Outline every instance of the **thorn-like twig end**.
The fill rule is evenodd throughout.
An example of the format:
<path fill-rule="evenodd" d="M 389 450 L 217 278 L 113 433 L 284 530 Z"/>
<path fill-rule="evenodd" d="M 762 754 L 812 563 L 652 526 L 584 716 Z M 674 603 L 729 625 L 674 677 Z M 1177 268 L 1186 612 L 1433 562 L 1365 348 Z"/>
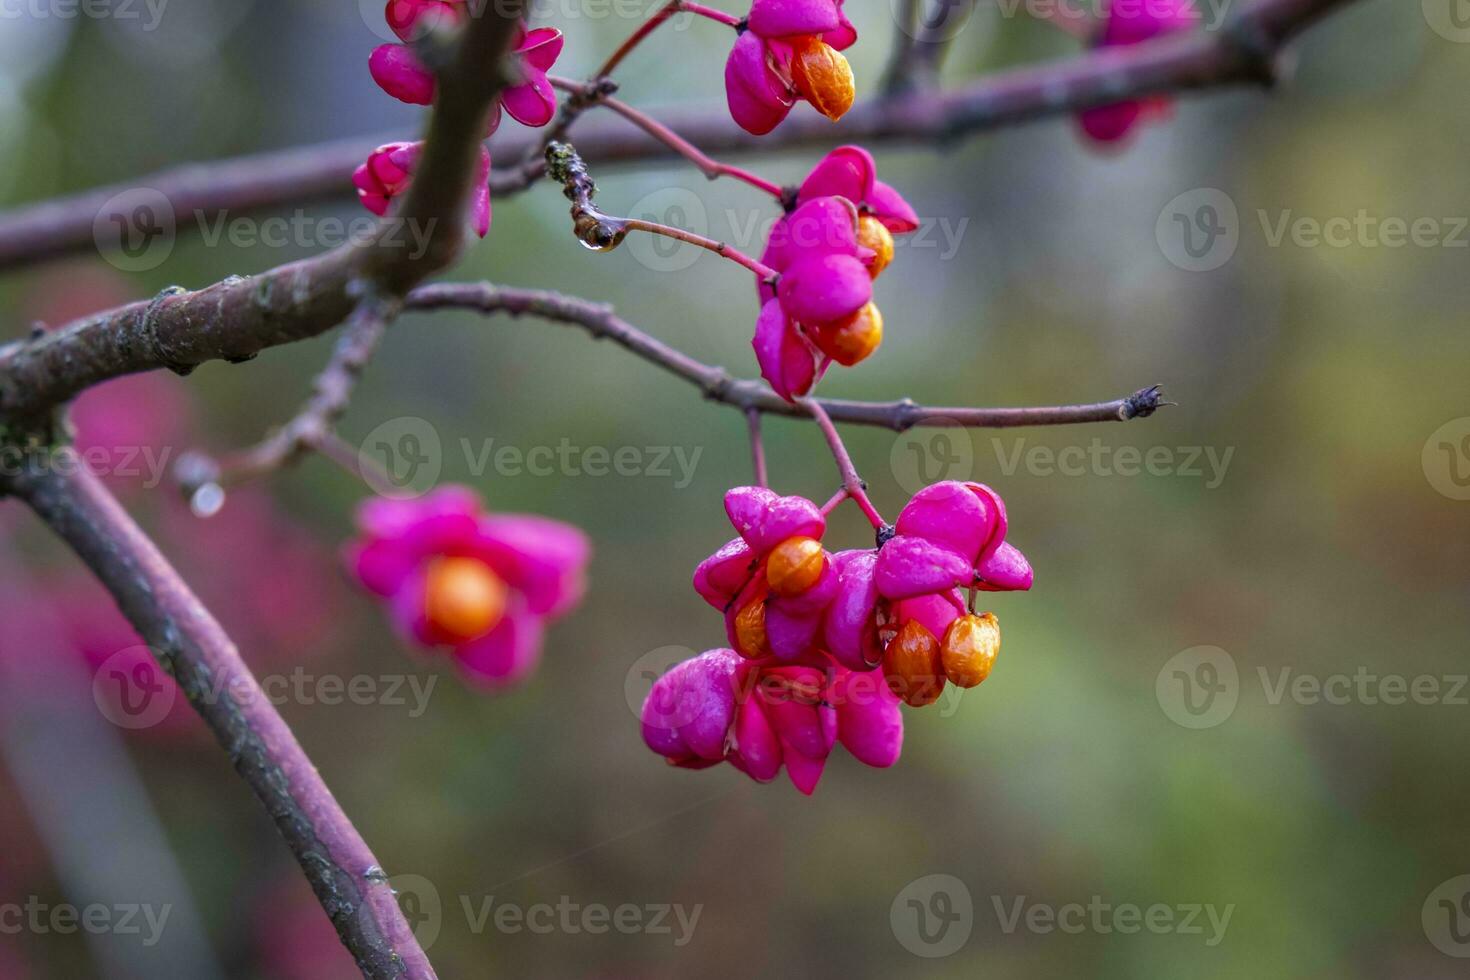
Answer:
<path fill-rule="evenodd" d="M 1160 408 L 1177 404 L 1163 399 L 1162 385 L 1156 384 L 1140 390 L 1125 399 L 1120 410 L 1120 419 L 1125 420 L 1149 417 Z"/>

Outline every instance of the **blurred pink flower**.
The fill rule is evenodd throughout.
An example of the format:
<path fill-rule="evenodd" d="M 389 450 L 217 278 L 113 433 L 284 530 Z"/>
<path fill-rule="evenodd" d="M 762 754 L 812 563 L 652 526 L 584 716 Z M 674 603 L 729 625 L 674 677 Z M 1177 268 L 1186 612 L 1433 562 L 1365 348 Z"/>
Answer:
<path fill-rule="evenodd" d="M 347 562 L 362 586 L 388 600 L 392 621 L 403 636 L 425 647 L 450 647 L 461 672 L 472 682 L 487 686 L 503 686 L 526 678 L 539 660 L 545 623 L 570 611 L 580 600 L 591 547 L 583 533 L 571 525 L 534 516 L 488 514 L 475 493 L 467 488 L 450 486 L 413 500 L 373 499 L 359 507 L 358 522 L 362 536 L 348 548 Z"/>
<path fill-rule="evenodd" d="M 234 488 L 220 514 L 200 520 L 173 494 L 160 514 L 160 532 L 169 553 L 208 606 L 237 641 L 246 659 L 257 666 L 297 663 L 322 653 L 339 630 L 339 612 L 344 593 L 334 572 L 334 556 L 313 531 L 291 519 L 262 487 Z"/>
<path fill-rule="evenodd" d="M 352 178 L 362 204 L 371 212 L 380 216 L 386 215 L 391 201 L 406 191 L 422 150 L 423 142 L 407 143 L 400 142 L 382 145 L 370 155 L 367 161 L 356 169 Z M 482 146 L 478 171 L 471 208 L 471 224 L 478 237 L 485 237 L 491 225 L 491 201 L 488 183 L 492 164 L 488 149 Z"/>
<path fill-rule="evenodd" d="M 499 126 L 501 107 L 520 123 L 532 127 L 544 126 L 553 119 L 557 104 L 555 92 L 547 78 L 547 73 L 554 65 L 564 46 L 564 36 L 555 28 L 538 28 L 528 31 L 521 25 L 512 41 L 512 53 L 521 77 L 521 82 L 506 88 L 495 108 L 487 129 L 487 136 Z M 430 105 L 434 100 L 438 87 L 434 76 L 408 45 L 384 44 L 370 54 L 369 67 L 373 78 L 388 95 L 409 104 Z M 421 16 L 430 11 L 442 11 L 447 4 L 418 4 L 417 9 Z"/>
<path fill-rule="evenodd" d="M 207 736 L 207 730 L 179 688 L 118 609 L 101 585 L 84 573 L 45 583 L 42 592 L 60 624 L 66 645 L 86 662 L 93 680 L 92 696 L 106 701 L 98 706 L 104 716 L 131 731 L 150 737 L 200 739 Z M 136 727 L 128 719 L 137 719 Z"/>
<path fill-rule="evenodd" d="M 371 212 L 380 216 L 386 215 L 391 200 L 406 189 L 423 147 L 421 142 L 393 142 L 380 146 L 371 153 L 366 161 L 355 170 L 352 178 L 362 204 Z"/>
<path fill-rule="evenodd" d="M 355 980 L 362 977 L 351 956 L 341 944 L 331 920 L 325 915 L 305 880 L 292 868 L 259 892 L 250 915 L 252 943 L 257 963 L 262 971 L 262 980 Z"/>
<path fill-rule="evenodd" d="M 442 26 L 451 27 L 460 25 L 469 14 L 468 0 L 388 0 L 385 16 L 391 29 L 405 42 L 411 43 L 421 34 Z"/>
<path fill-rule="evenodd" d="M 1145 4 L 1134 0 L 1114 0 L 1110 5 L 1097 43 L 1098 47 L 1128 46 L 1149 40 L 1162 34 L 1190 29 L 1199 16 L 1189 0 L 1154 0 Z M 1132 100 L 1085 110 L 1079 114 L 1080 125 L 1088 137 L 1100 143 L 1116 143 L 1126 138 L 1139 125 L 1153 119 L 1166 117 L 1172 112 L 1172 100 L 1165 97 L 1154 97 L 1140 100 Z"/>
<path fill-rule="evenodd" d="M 120 494 L 143 490 L 164 490 L 170 464 L 190 438 L 192 408 L 186 386 L 175 376 L 155 372 L 116 379 L 84 392 L 74 403 L 70 415 L 75 431 L 75 448 L 86 464 Z"/>

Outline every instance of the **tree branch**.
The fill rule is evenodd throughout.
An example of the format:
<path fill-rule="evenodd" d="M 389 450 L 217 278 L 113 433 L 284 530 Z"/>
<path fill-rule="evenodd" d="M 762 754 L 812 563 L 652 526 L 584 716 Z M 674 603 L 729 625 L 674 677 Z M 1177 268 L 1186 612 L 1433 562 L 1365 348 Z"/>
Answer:
<path fill-rule="evenodd" d="M 315 336 L 345 321 L 366 291 L 377 287 L 389 295 L 401 295 L 418 282 L 453 263 L 463 245 L 463 218 L 489 107 L 505 80 L 497 67 L 519 16 L 518 0 L 503 0 L 493 16 L 473 18 L 452 60 L 441 76 L 440 98 L 431 117 L 428 141 L 400 214 L 382 223 L 378 236 L 366 244 L 353 244 L 252 277 L 233 277 L 195 292 L 173 287 L 153 298 L 76 321 L 59 330 L 0 348 L 0 420 L 40 427 L 50 409 L 97 383 L 127 374 L 165 367 L 183 375 L 209 360 L 245 361 L 269 347 Z M 417 250 L 409 245 L 413 236 L 392 233 L 396 228 L 421 227 L 427 243 Z"/>
<path fill-rule="evenodd" d="M 159 551 L 72 449 L 32 454 L 17 475 L 8 477 L 7 489 L 24 500 L 91 568 L 232 758 L 236 769 L 262 802 L 301 865 L 323 907 L 367 978 L 433 978 L 435 974 L 403 917 L 381 867 L 239 655 L 236 646 Z"/>
<path fill-rule="evenodd" d="M 1130 47 L 1092 50 L 1066 59 L 999 73 L 946 93 L 924 92 L 862 101 L 835 126 L 814 113 L 795 113 L 774 134 L 757 139 L 734 127 L 721 107 L 687 106 L 660 114 L 665 124 L 710 154 L 765 152 L 844 141 L 940 141 L 1142 96 L 1274 81 L 1276 56 L 1295 36 L 1349 0 L 1257 0 L 1216 31 L 1171 35 Z M 332 195 L 351 196 L 350 174 L 375 147 L 391 138 L 385 135 L 192 166 L 144 176 L 125 184 L 0 213 L 0 270 L 93 246 L 93 226 L 108 198 L 127 189 L 155 188 L 171 201 L 177 214 L 215 216 L 222 210 L 278 207 Z M 609 119 L 577 126 L 577 145 L 600 166 L 670 156 L 672 151 L 651 138 Z M 503 132 L 491 148 L 497 157 L 519 163 L 491 175 L 491 192 L 501 197 L 530 187 L 544 173 L 540 134 Z"/>
<path fill-rule="evenodd" d="M 890 95 L 930 89 L 937 83 L 940 65 L 953 37 L 945 32 L 951 13 L 966 0 L 906 0 L 898 21 L 894 44 L 882 81 L 883 91 Z"/>
<path fill-rule="evenodd" d="M 706 398 L 750 412 L 796 417 L 811 417 L 806 406 L 784 401 L 762 382 L 734 379 L 725 369 L 702 363 L 642 331 L 617 316 L 611 306 L 552 292 L 503 287 L 486 283 L 431 284 L 417 289 L 407 297 L 407 308 L 421 310 L 456 308 L 491 314 L 530 315 L 583 328 L 596 339 L 608 339 L 641 358 L 700 388 Z M 1166 404 L 1157 385 L 1124 398 L 1094 404 L 1028 408 L 926 407 L 907 399 L 890 402 L 867 402 L 837 399 L 815 399 L 834 421 L 885 427 L 900 432 L 916 426 L 955 426 L 994 428 L 1118 421 L 1146 417 Z"/>
<path fill-rule="evenodd" d="M 294 463 L 307 451 L 322 449 L 348 407 L 354 388 L 402 304 L 402 300 L 371 297 L 364 299 L 346 323 L 326 367 L 317 375 L 310 398 L 295 416 L 256 445 L 218 460 L 194 451 L 179 458 L 175 471 L 186 495 L 192 498 L 208 484 L 223 487 L 245 482 Z"/>

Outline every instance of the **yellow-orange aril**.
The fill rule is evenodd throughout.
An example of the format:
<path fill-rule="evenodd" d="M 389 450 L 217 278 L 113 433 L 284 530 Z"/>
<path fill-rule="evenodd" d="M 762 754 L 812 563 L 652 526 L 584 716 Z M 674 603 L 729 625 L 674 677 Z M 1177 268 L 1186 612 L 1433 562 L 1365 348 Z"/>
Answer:
<path fill-rule="evenodd" d="M 869 266 L 870 276 L 875 280 L 891 262 L 894 256 L 895 245 L 893 235 L 882 222 L 871 215 L 860 216 L 858 231 L 858 244 L 875 252 L 875 257 Z"/>
<path fill-rule="evenodd" d="M 826 561 L 820 542 L 810 537 L 795 536 L 785 540 L 774 548 L 768 557 L 766 571 L 767 582 L 771 591 L 780 596 L 790 597 L 801 594 L 816 584 L 822 573 Z"/>
<path fill-rule="evenodd" d="M 865 360 L 880 346 L 883 338 L 884 320 L 876 304 L 870 301 L 858 311 L 845 319 L 821 325 L 810 331 L 813 342 L 821 352 L 843 366 L 851 367 Z"/>
<path fill-rule="evenodd" d="M 1001 641 L 998 619 L 989 611 L 981 615 L 970 614 L 957 618 L 946 631 L 941 650 L 942 665 L 947 679 L 962 688 L 973 688 L 985 680 L 989 675 L 997 658 Z"/>
<path fill-rule="evenodd" d="M 748 604 L 737 613 L 735 620 L 735 635 L 738 653 L 749 659 L 757 659 L 769 655 L 770 651 L 767 640 L 765 620 L 765 601 L 758 600 Z"/>
<path fill-rule="evenodd" d="M 466 557 L 443 557 L 433 561 L 427 569 L 425 584 L 425 615 L 430 624 L 452 640 L 467 641 L 486 634 L 499 623 L 505 611 L 508 591 L 506 584 L 482 560 Z"/>
<path fill-rule="evenodd" d="M 931 704 L 939 698 L 946 680 L 942 670 L 939 640 L 922 624 L 914 619 L 904 623 L 885 650 L 883 669 L 891 690 L 910 707 L 921 707 Z"/>
<path fill-rule="evenodd" d="M 791 71 L 793 84 L 799 94 L 821 113 L 833 121 L 839 120 L 851 107 L 855 98 L 855 83 L 851 66 L 843 55 L 813 34 L 795 39 Z"/>

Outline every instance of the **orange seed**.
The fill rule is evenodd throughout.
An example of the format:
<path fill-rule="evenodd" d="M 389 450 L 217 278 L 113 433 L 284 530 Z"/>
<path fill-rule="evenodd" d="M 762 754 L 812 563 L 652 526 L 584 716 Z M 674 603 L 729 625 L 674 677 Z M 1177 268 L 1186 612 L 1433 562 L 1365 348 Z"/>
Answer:
<path fill-rule="evenodd" d="M 813 34 L 796 39 L 793 44 L 792 77 L 793 84 L 801 96 L 832 121 L 838 121 L 851 107 L 855 98 L 855 81 L 850 65 L 845 56 Z"/>
<path fill-rule="evenodd" d="M 429 623 L 448 636 L 459 641 L 474 639 L 487 633 L 499 623 L 505 611 L 508 590 L 506 584 L 482 560 L 465 557 L 442 557 L 434 561 L 428 569 L 425 582 L 425 613 Z"/>
<path fill-rule="evenodd" d="M 905 622 L 885 651 L 883 668 L 891 689 L 898 697 L 911 707 L 922 707 L 933 703 L 939 697 L 945 683 L 941 662 L 940 643 L 924 625 L 915 620 Z"/>
<path fill-rule="evenodd" d="M 956 619 L 947 630 L 942 644 L 941 655 L 944 672 L 948 680 L 965 689 L 976 687 L 988 677 L 997 658 L 1001 642 L 998 620 L 991 612 L 980 615 L 969 614 Z"/>
<path fill-rule="evenodd" d="M 768 558 L 766 571 L 767 581 L 772 592 L 787 597 L 798 595 L 810 588 L 818 581 L 824 568 L 825 558 L 820 542 L 810 537 L 796 536 L 787 539 L 773 549 Z"/>
<path fill-rule="evenodd" d="M 877 306 L 872 301 L 845 319 L 821 325 L 810 331 L 813 342 L 822 352 L 843 366 L 851 367 L 865 360 L 879 347 L 882 341 L 884 323 L 882 315 Z"/>

